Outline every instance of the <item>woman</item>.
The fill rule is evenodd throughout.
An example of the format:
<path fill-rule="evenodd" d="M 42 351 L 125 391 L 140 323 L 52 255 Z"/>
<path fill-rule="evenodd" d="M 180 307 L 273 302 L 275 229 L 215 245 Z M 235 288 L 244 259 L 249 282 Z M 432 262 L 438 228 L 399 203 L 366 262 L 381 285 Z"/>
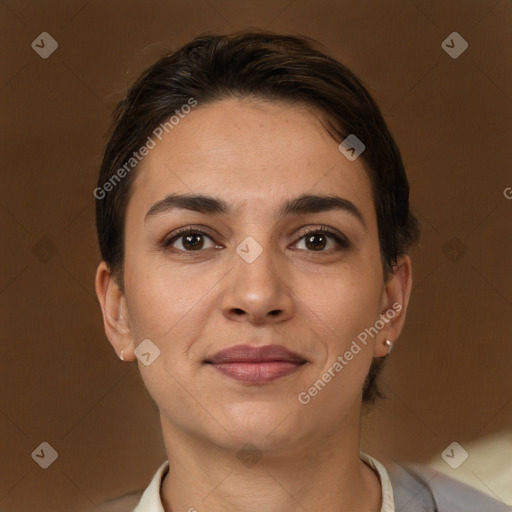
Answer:
<path fill-rule="evenodd" d="M 102 262 L 97 269 L 96 286 L 108 338 L 122 361 L 139 360 L 140 374 L 159 411 L 168 460 L 159 468 L 136 511 L 345 511 L 386 512 L 395 510 L 393 487 L 404 484 L 404 476 L 393 485 L 383 464 L 359 450 L 361 410 L 380 396 L 376 376 L 403 327 L 412 283 L 409 249 L 419 238 L 419 224 L 409 209 L 409 188 L 400 154 L 375 102 L 349 69 L 312 47 L 306 39 L 263 32 L 244 32 L 225 36 L 202 36 L 158 61 L 141 76 L 118 107 L 96 190 L 97 226 Z"/>

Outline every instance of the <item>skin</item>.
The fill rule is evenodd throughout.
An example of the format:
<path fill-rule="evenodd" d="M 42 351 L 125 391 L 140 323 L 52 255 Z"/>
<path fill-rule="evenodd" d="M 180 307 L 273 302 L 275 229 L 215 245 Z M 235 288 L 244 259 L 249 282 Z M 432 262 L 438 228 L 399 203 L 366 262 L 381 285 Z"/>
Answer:
<path fill-rule="evenodd" d="M 379 512 L 382 503 L 379 475 L 359 459 L 362 387 L 372 359 L 387 355 L 386 338 L 395 342 L 403 326 L 412 283 L 410 257 L 402 256 L 388 281 L 384 280 L 370 181 L 359 158 L 352 162 L 343 156 L 314 111 L 282 102 L 248 99 L 228 99 L 195 108 L 152 150 L 139 166 L 125 221 L 125 292 L 120 290 L 103 261 L 96 274 L 96 290 L 102 308 L 106 333 L 115 351 L 127 361 L 135 360 L 134 349 L 146 338 L 160 348 L 161 354 L 149 367 L 138 363 L 146 387 L 159 408 L 163 435 L 171 470 L 163 482 L 161 497 L 166 512 L 183 510 L 293 512 L 306 510 Z M 249 385 L 226 376 L 202 361 L 216 352 L 241 342 L 254 345 L 281 344 L 309 361 L 296 372 L 264 385 Z M 403 308 L 306 406 L 298 402 L 297 395 L 306 390 L 348 349 L 358 334 L 375 323 L 396 301 Z M 284 201 L 305 193 L 342 196 L 354 203 L 363 215 L 366 227 L 348 212 L 337 210 L 277 218 L 277 209 Z M 231 216 L 177 209 L 145 218 L 146 212 L 169 193 L 203 193 L 222 198 L 236 210 Z M 202 248 L 186 252 L 183 236 L 166 249 L 158 243 L 179 228 L 191 225 L 207 231 Z M 349 240 L 350 248 L 339 247 L 334 239 L 315 239 L 319 249 L 293 237 L 304 228 L 313 231 L 321 226 L 340 230 Z M 238 245 L 250 235 L 264 250 L 256 260 L 249 264 L 235 252 Z M 244 464 L 236 455 L 246 443 L 256 446 L 261 459 L 253 465 Z"/>

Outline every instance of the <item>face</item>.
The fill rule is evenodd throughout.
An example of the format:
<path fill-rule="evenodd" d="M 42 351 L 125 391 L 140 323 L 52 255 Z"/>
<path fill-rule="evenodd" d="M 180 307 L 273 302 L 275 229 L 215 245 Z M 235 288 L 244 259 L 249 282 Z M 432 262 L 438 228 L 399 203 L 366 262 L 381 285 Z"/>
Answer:
<path fill-rule="evenodd" d="M 163 425 L 227 447 L 249 442 L 259 447 L 290 448 L 307 440 L 314 442 L 359 416 L 362 389 L 373 355 L 384 356 L 383 339 L 398 335 L 390 320 L 378 334 L 354 345 L 361 333 L 372 326 L 400 295 L 384 284 L 375 213 L 370 182 L 360 160 L 348 161 L 322 126 L 318 116 L 307 108 L 262 100 L 228 99 L 197 107 L 153 148 L 138 167 L 126 215 L 125 230 L 124 294 L 120 308 L 130 336 L 125 358 L 146 338 L 160 349 L 160 356 L 148 367 L 139 362 L 140 373 L 160 411 Z M 277 344 L 296 355 L 303 364 L 287 361 L 262 364 L 211 364 L 215 354 L 234 345 L 264 346 Z M 208 196 L 220 202 L 189 203 L 180 205 L 168 199 L 172 195 Z M 291 202 L 303 195 L 339 197 L 338 202 L 316 200 Z M 332 377 L 314 392 L 307 392 L 327 371 Z M 352 348 L 352 358 L 342 357 Z"/>

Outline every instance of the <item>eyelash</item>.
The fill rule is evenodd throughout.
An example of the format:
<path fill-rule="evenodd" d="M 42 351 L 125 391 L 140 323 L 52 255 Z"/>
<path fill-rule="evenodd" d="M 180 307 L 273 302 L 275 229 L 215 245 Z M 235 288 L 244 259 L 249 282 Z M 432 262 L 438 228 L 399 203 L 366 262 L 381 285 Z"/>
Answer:
<path fill-rule="evenodd" d="M 188 234 L 197 234 L 205 236 L 213 240 L 212 236 L 203 230 L 194 228 L 189 226 L 176 230 L 170 237 L 166 237 L 161 243 L 162 247 L 166 249 L 171 249 L 178 252 L 187 253 L 203 252 L 204 248 L 196 251 L 188 251 L 169 247 L 177 240 Z M 332 230 L 322 225 L 321 227 L 303 231 L 297 234 L 294 244 L 296 243 L 309 235 L 318 234 L 328 235 L 330 237 L 335 240 L 339 247 L 333 250 L 348 249 L 350 246 L 350 242 L 345 237 L 341 236 Z M 306 251 L 313 253 L 331 253 L 333 249 L 328 250 L 312 251 Z"/>

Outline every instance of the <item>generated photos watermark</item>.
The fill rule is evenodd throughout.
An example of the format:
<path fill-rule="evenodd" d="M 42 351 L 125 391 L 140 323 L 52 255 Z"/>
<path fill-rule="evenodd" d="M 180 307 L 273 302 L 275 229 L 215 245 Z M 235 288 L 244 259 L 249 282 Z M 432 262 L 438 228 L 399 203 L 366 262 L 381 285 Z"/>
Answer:
<path fill-rule="evenodd" d="M 375 322 L 373 326 L 366 328 L 358 334 L 357 339 L 354 339 L 349 349 L 342 355 L 338 355 L 336 361 L 324 372 L 320 378 L 307 389 L 307 391 L 303 391 L 298 394 L 298 400 L 302 405 L 306 405 L 310 402 L 312 398 L 317 396 L 333 378 L 337 376 L 343 369 L 362 349 L 358 341 L 365 346 L 367 345 L 368 337 L 374 338 L 385 326 L 388 323 L 402 310 L 402 305 L 396 301 L 384 314 L 381 314 L 379 319 Z"/>
<path fill-rule="evenodd" d="M 172 115 L 166 122 L 162 123 L 153 130 L 152 135 L 148 136 L 146 142 L 140 147 L 138 151 L 134 151 L 132 155 L 124 165 L 117 170 L 101 187 L 97 187 L 93 192 L 94 197 L 99 200 L 104 199 L 108 192 L 112 191 L 116 185 L 140 163 L 144 157 L 148 155 L 150 150 L 154 149 L 158 142 L 162 140 L 164 133 L 169 133 L 175 126 L 179 124 L 180 120 L 185 118 L 198 103 L 192 96 L 180 109 L 175 110 L 176 115 Z"/>

